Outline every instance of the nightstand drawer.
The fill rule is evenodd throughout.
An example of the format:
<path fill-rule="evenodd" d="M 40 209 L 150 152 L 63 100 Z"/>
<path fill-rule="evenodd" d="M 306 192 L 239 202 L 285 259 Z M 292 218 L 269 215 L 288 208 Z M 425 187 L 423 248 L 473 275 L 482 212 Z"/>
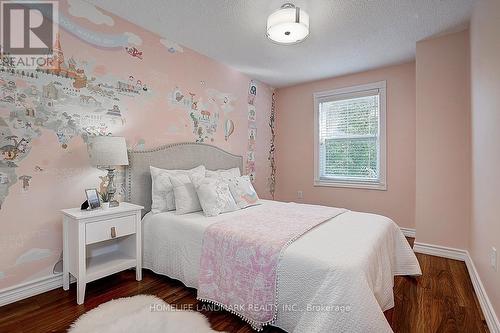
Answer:
<path fill-rule="evenodd" d="M 107 240 L 112 239 L 131 234 L 135 234 L 136 230 L 135 216 L 126 216 L 123 217 L 100 221 L 86 224 L 86 244 L 90 244 Z"/>

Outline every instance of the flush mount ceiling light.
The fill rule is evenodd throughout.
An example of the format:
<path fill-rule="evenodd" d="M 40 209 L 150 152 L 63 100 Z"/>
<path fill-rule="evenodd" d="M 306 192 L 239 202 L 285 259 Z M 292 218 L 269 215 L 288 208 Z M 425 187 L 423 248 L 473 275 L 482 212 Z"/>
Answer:
<path fill-rule="evenodd" d="M 298 43 L 305 39 L 309 34 L 309 15 L 298 7 L 290 3 L 285 3 L 276 11 L 269 16 L 267 20 L 267 37 L 273 41 L 280 44 L 293 44 Z"/>

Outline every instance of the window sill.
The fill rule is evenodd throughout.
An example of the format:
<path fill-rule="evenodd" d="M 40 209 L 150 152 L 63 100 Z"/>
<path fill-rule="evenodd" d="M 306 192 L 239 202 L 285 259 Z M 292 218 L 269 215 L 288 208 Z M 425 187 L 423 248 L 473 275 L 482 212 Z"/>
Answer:
<path fill-rule="evenodd" d="M 346 188 L 361 189 L 365 189 L 385 191 L 387 190 L 387 184 L 383 183 L 353 182 L 349 182 L 321 180 L 315 180 L 313 185 L 316 187 L 331 187 Z"/>

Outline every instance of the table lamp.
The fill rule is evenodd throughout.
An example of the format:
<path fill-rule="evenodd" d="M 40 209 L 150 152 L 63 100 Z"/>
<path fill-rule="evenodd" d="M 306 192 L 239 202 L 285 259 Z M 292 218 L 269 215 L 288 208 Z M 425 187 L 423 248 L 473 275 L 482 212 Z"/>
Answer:
<path fill-rule="evenodd" d="M 91 164 L 96 167 L 108 170 L 107 176 L 108 178 L 107 195 L 109 203 L 109 207 L 116 207 L 120 204 L 114 198 L 114 196 L 116 189 L 114 182 L 115 170 L 114 166 L 125 166 L 129 164 L 125 138 L 121 137 L 105 136 L 97 136 L 93 137 L 89 137 L 88 144 L 88 151 Z"/>

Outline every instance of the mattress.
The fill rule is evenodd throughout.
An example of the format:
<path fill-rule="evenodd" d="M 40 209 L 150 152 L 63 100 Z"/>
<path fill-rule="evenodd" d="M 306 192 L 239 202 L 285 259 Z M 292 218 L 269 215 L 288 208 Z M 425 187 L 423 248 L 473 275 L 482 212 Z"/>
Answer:
<path fill-rule="evenodd" d="M 291 244 L 284 252 L 278 268 L 279 276 L 278 308 L 277 319 L 274 325 L 290 332 L 393 332 L 382 313 L 394 306 L 393 289 L 394 275 L 421 275 L 419 264 L 408 243 L 396 224 L 388 218 L 379 215 L 349 211 L 323 223 L 310 231 Z M 143 220 L 143 267 L 181 281 L 188 287 L 197 287 L 199 266 L 204 232 L 209 225 L 218 221 L 222 216 L 206 217 L 200 212 L 177 216 L 174 211 L 156 214 L 148 213 Z M 260 205 L 224 214 L 224 220 L 229 216 L 235 219 L 253 209 L 272 209 L 276 202 L 263 199 Z"/>

